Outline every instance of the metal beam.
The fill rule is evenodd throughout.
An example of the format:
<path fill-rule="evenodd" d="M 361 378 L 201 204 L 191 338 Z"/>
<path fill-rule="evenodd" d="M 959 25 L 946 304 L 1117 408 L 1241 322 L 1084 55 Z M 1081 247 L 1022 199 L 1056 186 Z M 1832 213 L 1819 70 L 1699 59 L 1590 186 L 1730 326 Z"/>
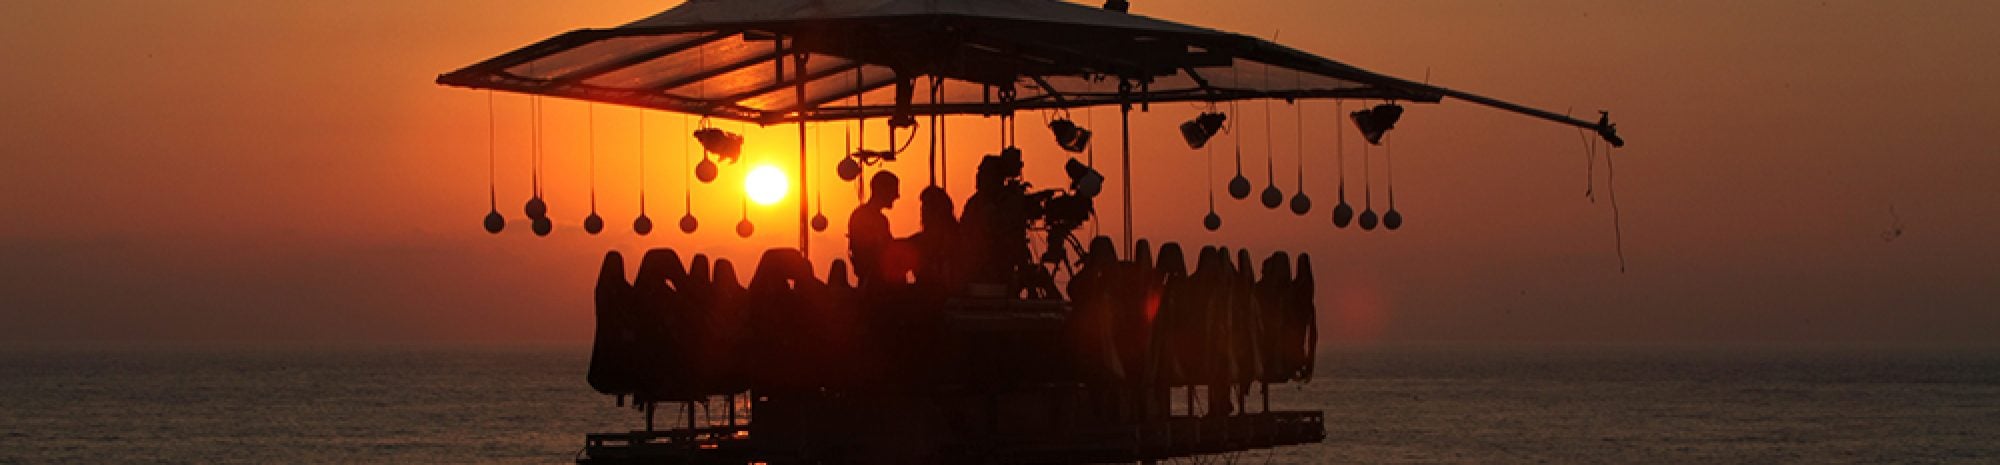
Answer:
<path fill-rule="evenodd" d="M 708 45 L 727 38 L 741 32 L 736 30 L 727 30 L 681 43 L 660 47 L 620 59 L 583 68 L 552 79 L 552 83 L 565 84 L 576 83 L 669 55 Z"/>
<path fill-rule="evenodd" d="M 695 73 L 662 83 L 655 84 L 646 90 L 650 92 L 659 93 L 675 88 L 695 83 L 721 75 L 739 70 L 781 57 L 787 53 L 783 50 L 776 50 L 724 65 L 699 71 Z"/>
<path fill-rule="evenodd" d="M 816 108 L 829 103 L 856 96 L 894 84 L 898 79 L 891 73 L 888 78 L 860 84 L 854 89 L 820 98 L 809 102 L 800 102 L 799 108 Z"/>
<path fill-rule="evenodd" d="M 810 81 L 821 79 L 852 70 L 864 65 L 859 62 L 851 62 L 851 63 L 806 75 L 799 79 L 778 82 L 732 95 L 718 98 L 717 101 L 730 102 L 738 102 L 744 99 L 784 89 L 788 87 L 798 86 L 802 87 Z"/>

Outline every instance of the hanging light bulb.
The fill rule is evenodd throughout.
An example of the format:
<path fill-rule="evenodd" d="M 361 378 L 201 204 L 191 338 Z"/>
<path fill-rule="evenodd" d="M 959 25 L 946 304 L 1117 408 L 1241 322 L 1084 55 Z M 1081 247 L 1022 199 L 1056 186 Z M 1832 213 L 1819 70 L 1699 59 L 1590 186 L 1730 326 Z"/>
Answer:
<path fill-rule="evenodd" d="M 501 233 L 505 226 L 505 218 L 495 209 L 491 209 L 484 219 L 484 227 L 487 232 L 495 234 Z"/>
<path fill-rule="evenodd" d="M 1240 143 L 1236 151 L 1236 171 L 1235 175 L 1229 182 L 1227 187 L 1229 195 L 1233 198 L 1240 200 L 1245 199 L 1249 196 L 1252 186 L 1250 181 L 1243 175 L 1242 170 Z"/>
<path fill-rule="evenodd" d="M 1388 211 L 1382 216 L 1382 225 L 1387 229 L 1392 231 L 1399 229 L 1403 222 L 1403 217 L 1395 208 L 1392 201 Z"/>
<path fill-rule="evenodd" d="M 1332 223 L 1338 228 L 1344 228 L 1351 224 L 1354 218 L 1355 212 L 1345 198 L 1345 178 L 1344 137 L 1345 129 L 1344 125 L 1339 124 L 1336 116 L 1336 146 L 1337 174 L 1339 178 L 1337 200 L 1337 204 L 1333 210 Z M 1343 111 L 1342 102 L 1337 100 L 1336 115 Z"/>
<path fill-rule="evenodd" d="M 697 165 L 695 171 L 696 178 L 704 184 L 713 182 L 717 178 L 719 173 L 717 164 L 709 158 L 708 154 L 704 153 L 703 158 Z"/>
<path fill-rule="evenodd" d="M 816 210 L 815 214 L 810 220 L 810 227 L 816 232 L 824 232 L 829 226 L 829 220 L 823 213 L 823 193 L 816 189 L 816 196 L 819 198 L 815 201 Z"/>
<path fill-rule="evenodd" d="M 543 199 L 537 194 L 525 203 L 524 212 L 529 219 L 546 219 L 548 208 Z"/>
<path fill-rule="evenodd" d="M 1304 172 L 1303 105 L 1294 101 L 1295 115 L 1295 135 L 1296 187 L 1297 191 L 1290 201 L 1290 209 L 1296 215 L 1302 216 L 1307 214 L 1311 207 L 1311 200 L 1304 191 L 1303 172 Z"/>
<path fill-rule="evenodd" d="M 685 233 L 690 234 L 696 232 L 699 226 L 699 221 L 691 212 L 684 215 L 679 221 L 679 229 Z"/>
<path fill-rule="evenodd" d="M 1339 201 L 1333 211 L 1332 222 L 1338 228 L 1344 228 L 1351 224 L 1355 217 L 1355 213 L 1350 204 L 1345 201 L 1344 190 L 1344 181 L 1341 187 L 1342 188 L 1339 196 Z"/>
<path fill-rule="evenodd" d="M 1284 198 L 1280 189 L 1271 184 L 1264 189 L 1261 194 L 1261 202 L 1264 207 L 1271 209 L 1275 209 L 1283 204 Z"/>
<path fill-rule="evenodd" d="M 499 234 L 505 227 L 505 218 L 497 210 L 497 190 L 495 177 L 497 162 L 497 120 L 495 114 L 493 100 L 493 92 L 488 90 L 489 124 L 489 212 L 484 218 L 483 225 L 485 230 L 492 234 Z"/>
<path fill-rule="evenodd" d="M 692 214 L 691 203 L 691 186 L 688 186 L 684 200 L 684 216 L 680 218 L 678 226 L 684 234 L 690 234 L 698 230 L 699 222 L 696 217 Z"/>
<path fill-rule="evenodd" d="M 837 175 L 844 181 L 852 182 L 859 178 L 862 168 L 859 162 L 855 159 L 851 157 L 845 157 L 836 166 Z"/>
<path fill-rule="evenodd" d="M 589 203 L 590 210 L 583 222 L 583 227 L 588 234 L 595 235 L 602 231 L 604 224 L 602 219 L 596 211 L 595 194 L 595 145 L 595 136 L 594 113 L 595 104 L 590 104 L 589 109 L 588 129 L 589 141 L 590 182 Z"/>
<path fill-rule="evenodd" d="M 742 202 L 742 218 L 736 226 L 736 232 L 740 237 L 747 238 L 751 236 L 755 230 L 754 226 L 747 216 L 747 205 L 748 201 L 746 197 Z"/>
<path fill-rule="evenodd" d="M 552 232 L 552 219 L 545 217 L 532 219 L 531 228 L 536 236 L 546 236 Z"/>
<path fill-rule="evenodd" d="M 642 213 L 634 221 L 633 226 L 634 232 L 642 237 L 651 233 L 654 227 L 653 222 L 646 214 Z"/>
<path fill-rule="evenodd" d="M 1209 231 L 1218 231 L 1222 224 L 1221 217 L 1211 208 L 1211 209 L 1204 218 L 1203 223 L 1204 227 Z"/>
<path fill-rule="evenodd" d="M 1372 209 L 1372 207 L 1368 207 L 1361 214 L 1359 218 L 1360 227 L 1364 230 L 1370 231 L 1374 230 L 1378 222 L 1377 214 Z"/>

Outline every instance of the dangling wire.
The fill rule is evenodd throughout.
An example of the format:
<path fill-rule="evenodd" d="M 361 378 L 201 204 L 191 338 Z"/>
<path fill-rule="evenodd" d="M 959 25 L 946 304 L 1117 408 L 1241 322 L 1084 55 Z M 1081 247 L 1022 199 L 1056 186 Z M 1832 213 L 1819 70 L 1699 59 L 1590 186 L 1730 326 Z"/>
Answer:
<path fill-rule="evenodd" d="M 497 120 L 494 102 L 494 92 L 489 89 L 488 94 L 489 126 L 489 205 L 493 212 L 497 212 Z"/>
<path fill-rule="evenodd" d="M 1302 195 L 1304 191 L 1303 175 L 1304 147 L 1303 125 L 1303 102 L 1295 101 L 1291 104 L 1295 107 L 1295 140 L 1296 180 L 1297 184 L 1295 190 Z M 1295 87 L 1303 88 L 1302 77 L 1302 72 L 1297 72 L 1295 79 Z"/>
<path fill-rule="evenodd" d="M 1620 211 L 1615 192 L 1615 170 L 1612 163 L 1613 157 L 1609 155 L 1611 148 L 1607 146 L 1604 149 L 1606 153 L 1604 159 L 1607 166 L 1607 186 L 1609 201 L 1612 207 L 1614 223 L 1614 237 L 1616 252 L 1619 261 L 1621 274 L 1627 272 L 1626 261 L 1622 246 L 1622 222 Z"/>
<path fill-rule="evenodd" d="M 587 118 L 589 141 L 588 145 L 589 161 L 590 165 L 588 171 L 589 175 L 589 204 L 591 213 L 595 213 L 595 171 L 596 145 L 594 115 L 595 103 L 590 103 L 587 107 L 588 109 Z M 643 153 L 641 158 L 643 161 Z"/>
<path fill-rule="evenodd" d="M 646 210 L 646 110 L 639 110 L 639 134 L 638 141 L 639 149 L 638 153 L 639 163 L 639 202 L 640 216 L 645 216 Z"/>
<path fill-rule="evenodd" d="M 690 155 L 694 152 L 692 138 L 684 139 L 683 148 L 684 194 L 684 215 L 691 215 L 691 202 L 694 166 Z M 683 124 L 682 133 L 687 135 L 693 126 L 689 116 L 683 115 Z"/>
<path fill-rule="evenodd" d="M 530 96 L 531 135 L 531 196 L 539 199 L 542 189 L 540 183 L 542 149 L 541 126 L 541 98 L 537 96 Z"/>
<path fill-rule="evenodd" d="M 1275 189 L 1274 170 L 1274 140 L 1272 127 L 1274 122 L 1271 109 L 1273 100 L 1266 98 L 1264 104 L 1266 141 L 1267 163 L 1267 185 Z M 1270 70 L 1271 66 L 1267 64 L 1264 69 L 1263 78 L 1266 87 L 1270 88 Z"/>
<path fill-rule="evenodd" d="M 1364 204 L 1365 208 L 1372 207 L 1372 182 L 1371 151 L 1368 143 L 1363 143 L 1364 173 Z"/>
<path fill-rule="evenodd" d="M 1594 203 L 1596 199 L 1594 193 L 1594 167 L 1596 158 L 1596 145 L 1582 129 L 1578 127 L 1578 132 L 1580 139 L 1585 148 L 1586 172 L 1586 189 L 1584 195 L 1590 202 Z"/>
<path fill-rule="evenodd" d="M 928 186 L 934 187 L 938 185 L 938 145 L 937 114 L 934 110 L 930 115 L 929 134 L 929 151 L 927 165 L 929 169 L 929 181 Z M 938 106 L 938 89 L 939 77 L 931 76 L 931 88 L 927 97 L 934 108 Z"/>
<path fill-rule="evenodd" d="M 1388 208 L 1393 211 L 1395 207 L 1394 184 L 1394 177 L 1393 136 L 1385 135 L 1384 139 L 1385 155 L 1385 179 L 1387 183 L 1388 203 Z"/>
<path fill-rule="evenodd" d="M 1345 163 L 1344 154 L 1344 140 L 1345 124 L 1341 121 L 1348 116 L 1344 110 L 1344 100 L 1336 100 L 1336 111 L 1334 119 L 1336 127 L 1336 145 L 1337 175 L 1339 179 L 1340 188 L 1340 195 L 1344 198 L 1344 167 Z"/>

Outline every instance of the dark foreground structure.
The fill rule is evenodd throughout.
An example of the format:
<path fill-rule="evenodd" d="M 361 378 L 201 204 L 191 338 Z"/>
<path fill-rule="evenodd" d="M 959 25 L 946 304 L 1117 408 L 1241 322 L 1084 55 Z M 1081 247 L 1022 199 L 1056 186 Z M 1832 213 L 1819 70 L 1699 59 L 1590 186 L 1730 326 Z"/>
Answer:
<path fill-rule="evenodd" d="M 1157 254 L 1133 231 L 1131 113 L 1156 103 L 1193 102 L 1202 112 L 1176 129 L 1192 150 L 1231 126 L 1223 104 L 1240 100 L 1371 100 L 1366 108 L 1343 116 L 1366 143 L 1380 145 L 1410 104 L 1461 100 L 1592 131 L 1611 146 L 1623 146 L 1606 113 L 1594 122 L 1369 71 L 1261 39 L 1131 14 L 1126 0 L 1095 7 L 1056 0 L 693 0 L 617 28 L 573 30 L 437 77 L 442 85 L 569 99 L 699 116 L 700 163 L 689 170 L 703 183 L 716 181 L 721 163 L 735 164 L 745 140 L 711 120 L 798 126 L 797 247 L 767 251 L 744 284 L 735 263 L 663 249 L 648 251 L 629 280 L 623 255 L 608 253 L 596 292 L 597 332 L 588 376 L 591 387 L 643 412 L 644 430 L 589 435 L 579 463 L 770 464 L 839 463 L 1080 463 L 1135 462 L 1316 442 L 1325 436 L 1320 413 L 1270 410 L 1269 385 L 1309 381 L 1317 338 L 1310 259 L 1278 252 L 1255 261 L 1248 251 L 1162 244 Z M 827 168 L 876 192 L 848 221 L 848 257 L 818 274 L 808 259 L 812 233 L 830 224 L 812 208 L 810 175 Z M 884 211 L 900 196 L 891 167 L 923 128 L 931 131 L 920 235 L 892 239 Z M 944 141 L 952 116 L 997 120 L 1003 143 L 978 161 L 977 181 L 960 214 L 953 204 L 949 165 L 956 156 Z M 1033 191 L 1023 178 L 1015 112 L 1040 112 L 1067 161 L 1068 188 Z M 1089 130 L 1068 117 L 1068 109 L 1116 105 L 1120 114 L 1118 160 L 1097 165 Z M 1344 177 L 1331 224 L 1395 230 L 1404 224 L 1392 198 L 1378 221 L 1365 184 L 1361 212 L 1348 205 Z M 1114 175 L 1119 188 L 1118 239 L 1096 238 L 1087 248 L 1072 235 L 1099 220 L 1094 200 Z M 834 165 L 808 148 L 809 123 L 855 122 L 851 146 Z M 538 186 L 524 209 L 536 235 L 548 235 L 555 226 Z M 496 235 L 507 226 L 494 195 L 483 226 Z M 679 230 L 692 234 L 699 226 L 689 189 Z M 1240 163 L 1228 195 L 1242 201 L 1250 194 Z M 652 233 L 642 187 L 634 234 Z M 1285 199 L 1274 183 L 1259 198 L 1266 208 L 1278 209 Z M 680 410 L 678 425 L 656 425 L 660 406 Z M 1302 190 L 1288 204 L 1303 219 L 1313 208 Z M 603 232 L 594 192 L 585 232 Z M 870 119 L 884 123 L 882 145 L 865 136 Z M 1206 230 L 1220 231 L 1212 184 Z M 745 215 L 736 232 L 747 238 L 756 230 Z"/>
<path fill-rule="evenodd" d="M 686 265 L 671 249 L 649 251 L 628 283 L 621 254 L 608 253 L 597 289 L 598 326 L 588 378 L 593 387 L 645 412 L 646 430 L 589 435 L 581 463 L 1083 463 L 1134 462 L 1316 442 L 1325 436 L 1319 412 L 1270 411 L 1268 385 L 1310 380 L 1315 338 L 1310 257 L 1300 256 L 1296 277 L 1288 254 L 1276 253 L 1262 262 L 1262 277 L 1251 271 L 1250 254 L 1205 247 L 1190 273 L 1177 244 L 1164 244 L 1157 262 L 1145 248 L 1128 260 L 1117 260 L 1104 238 L 1086 255 L 1067 288 L 1070 300 L 1034 300 L 944 291 L 931 283 L 850 288 L 844 262 L 836 261 L 822 280 L 795 250 L 777 249 L 765 253 L 746 287 L 738 281 L 733 263 L 697 255 Z M 652 422 L 662 404 L 681 409 L 689 423 L 662 427 Z"/>

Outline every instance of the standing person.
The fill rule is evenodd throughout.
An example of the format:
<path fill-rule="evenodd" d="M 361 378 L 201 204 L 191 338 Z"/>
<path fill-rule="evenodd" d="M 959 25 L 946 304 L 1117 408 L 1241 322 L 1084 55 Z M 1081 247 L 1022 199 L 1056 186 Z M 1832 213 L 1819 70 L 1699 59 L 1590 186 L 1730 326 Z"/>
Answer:
<path fill-rule="evenodd" d="M 858 286 L 865 288 L 890 279 L 883 263 L 883 254 L 894 240 L 887 216 L 882 212 L 893 207 L 894 202 L 900 198 L 900 181 L 893 173 L 882 171 L 875 174 L 870 181 L 870 196 L 867 202 L 857 206 L 849 217 L 848 232 L 850 255 L 857 277 Z"/>

